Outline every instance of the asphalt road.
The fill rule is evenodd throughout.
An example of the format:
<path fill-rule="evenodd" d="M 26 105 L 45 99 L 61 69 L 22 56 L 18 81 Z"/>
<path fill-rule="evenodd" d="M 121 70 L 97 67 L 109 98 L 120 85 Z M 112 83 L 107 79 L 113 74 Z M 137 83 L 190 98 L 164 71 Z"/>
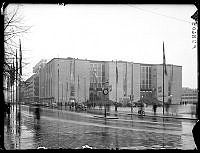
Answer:
<path fill-rule="evenodd" d="M 8 149 L 35 149 L 40 146 L 42 146 L 51 149 L 66 148 L 74 148 L 72 149 L 82 148 L 81 146 L 87 145 L 97 149 L 109 149 L 113 148 L 126 149 L 159 149 L 163 148 L 168 149 L 182 149 L 186 150 L 195 148 L 195 146 L 191 132 L 195 122 L 194 120 L 180 120 L 172 118 L 163 119 L 155 117 L 142 117 L 134 115 L 117 115 L 118 119 L 107 119 L 96 117 L 94 116 L 104 116 L 102 115 L 97 115 L 93 110 L 93 114 L 84 112 L 80 112 L 70 111 L 64 108 L 62 110 L 46 108 L 40 108 L 39 114 L 35 109 L 28 106 L 22 106 L 21 112 L 20 123 L 14 108 L 13 111 L 10 115 L 5 118 L 5 147 Z"/>

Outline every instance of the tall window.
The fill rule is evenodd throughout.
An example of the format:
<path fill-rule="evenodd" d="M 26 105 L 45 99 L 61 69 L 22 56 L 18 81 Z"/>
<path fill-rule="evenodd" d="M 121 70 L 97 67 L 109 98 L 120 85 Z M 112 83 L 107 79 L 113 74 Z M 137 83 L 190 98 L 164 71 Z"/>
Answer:
<path fill-rule="evenodd" d="M 151 74 L 152 70 L 151 72 L 151 66 L 141 66 L 141 89 L 146 90 L 147 90 L 151 89 L 152 85 L 152 79 Z"/>

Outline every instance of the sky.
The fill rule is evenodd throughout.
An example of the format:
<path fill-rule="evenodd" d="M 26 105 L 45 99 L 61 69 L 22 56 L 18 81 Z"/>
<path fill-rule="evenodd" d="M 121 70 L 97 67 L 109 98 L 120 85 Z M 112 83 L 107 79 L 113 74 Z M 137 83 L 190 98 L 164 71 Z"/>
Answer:
<path fill-rule="evenodd" d="M 26 79 L 32 75 L 32 68 L 42 59 L 50 60 L 53 58 L 65 58 L 69 57 L 92 60 L 103 60 L 107 61 L 116 60 L 122 60 L 137 63 L 158 64 L 162 64 L 163 60 L 163 41 L 165 46 L 165 51 L 166 63 L 182 66 L 182 87 L 197 88 L 197 50 L 192 42 L 192 30 L 194 21 L 191 17 L 197 9 L 196 9 L 195 5 L 150 5 L 144 4 L 136 5 L 132 4 L 118 5 L 77 5 L 73 4 L 64 6 L 53 4 L 55 5 L 39 4 L 19 4 L 19 12 L 23 19 L 24 25 L 32 26 L 28 33 L 24 34 L 21 38 L 24 61 L 30 63 L 24 67 L 24 79 Z M 11 5 L 6 9 L 12 9 L 15 5 Z"/>

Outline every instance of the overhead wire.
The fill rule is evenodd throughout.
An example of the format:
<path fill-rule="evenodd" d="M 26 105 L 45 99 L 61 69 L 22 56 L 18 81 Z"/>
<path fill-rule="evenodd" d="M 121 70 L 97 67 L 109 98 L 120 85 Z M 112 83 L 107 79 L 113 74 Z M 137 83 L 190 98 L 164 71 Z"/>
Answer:
<path fill-rule="evenodd" d="M 153 11 L 148 10 L 138 7 L 137 7 L 133 5 L 129 5 L 127 6 L 133 7 L 140 10 L 145 12 L 149 12 L 153 14 L 154 14 L 165 17 L 179 21 L 189 23 L 191 24 L 192 22 L 181 19 L 176 17 L 170 16 L 163 14 L 158 13 Z"/>

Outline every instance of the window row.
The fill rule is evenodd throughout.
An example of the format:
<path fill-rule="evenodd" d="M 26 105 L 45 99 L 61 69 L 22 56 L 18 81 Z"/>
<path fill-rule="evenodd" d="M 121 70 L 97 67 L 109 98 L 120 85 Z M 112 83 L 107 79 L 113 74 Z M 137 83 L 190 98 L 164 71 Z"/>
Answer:
<path fill-rule="evenodd" d="M 182 97 L 182 99 L 198 99 L 195 95 L 195 97 L 190 96 L 192 97 Z"/>

